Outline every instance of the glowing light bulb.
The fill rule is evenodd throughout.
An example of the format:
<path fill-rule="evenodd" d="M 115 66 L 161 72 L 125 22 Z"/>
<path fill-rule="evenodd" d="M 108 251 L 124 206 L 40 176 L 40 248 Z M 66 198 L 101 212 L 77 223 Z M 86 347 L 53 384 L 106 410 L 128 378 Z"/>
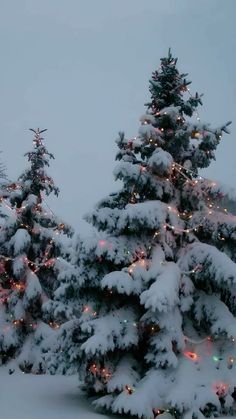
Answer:
<path fill-rule="evenodd" d="M 99 245 L 100 247 L 104 247 L 106 245 L 106 241 L 104 240 L 99 240 Z"/>
<path fill-rule="evenodd" d="M 185 357 L 193 361 L 198 361 L 200 358 L 198 354 L 194 352 L 189 351 L 185 351 L 184 354 Z"/>
<path fill-rule="evenodd" d="M 83 312 L 89 312 L 90 311 L 90 307 L 89 306 L 85 306 L 83 310 Z"/>
<path fill-rule="evenodd" d="M 133 389 L 133 388 L 128 385 L 126 385 L 125 388 L 126 392 L 130 395 L 132 394 L 134 390 Z"/>
<path fill-rule="evenodd" d="M 231 355 L 228 359 L 229 368 L 230 366 L 232 369 L 233 363 L 234 365 L 235 358 L 232 356 Z"/>

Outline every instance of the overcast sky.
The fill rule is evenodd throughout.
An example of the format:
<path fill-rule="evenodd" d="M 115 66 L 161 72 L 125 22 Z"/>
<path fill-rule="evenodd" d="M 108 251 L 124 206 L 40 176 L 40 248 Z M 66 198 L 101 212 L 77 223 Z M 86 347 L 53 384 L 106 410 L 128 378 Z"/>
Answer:
<path fill-rule="evenodd" d="M 135 136 L 139 127 L 139 116 L 144 113 L 144 104 L 148 97 L 148 81 L 152 71 L 159 66 L 159 58 L 166 54 L 169 46 L 178 57 L 180 70 L 188 73 L 193 82 L 190 88 L 204 94 L 204 105 L 200 110 L 200 119 L 218 125 L 228 120 L 233 120 L 231 134 L 224 137 L 217 153 L 217 161 L 205 172 L 207 176 L 235 187 L 236 169 L 235 161 L 236 149 L 236 60 L 235 56 L 236 42 L 236 0 L 30 0 L 0 0 L 0 44 L 1 58 L 0 101 L 0 117 L 2 158 L 7 165 L 9 177 L 14 180 L 27 165 L 22 155 L 31 148 L 32 137 L 28 127 L 48 128 L 46 143 L 48 148 L 55 156 L 50 172 L 61 191 L 59 198 L 49 201 L 51 208 L 83 234 L 89 230 L 82 217 L 100 199 L 117 188 L 112 177 L 116 149 L 115 142 L 118 131 L 124 130 L 128 138 Z"/>

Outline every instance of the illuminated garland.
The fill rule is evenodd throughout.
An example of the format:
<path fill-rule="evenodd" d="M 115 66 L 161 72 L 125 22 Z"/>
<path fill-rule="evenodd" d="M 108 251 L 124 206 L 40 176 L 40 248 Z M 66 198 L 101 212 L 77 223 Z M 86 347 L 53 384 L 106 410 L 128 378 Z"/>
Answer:
<path fill-rule="evenodd" d="M 32 208 L 32 203 L 27 204 L 23 201 L 20 208 L 15 208 L 10 206 L 6 198 L 7 193 L 4 195 L 0 196 L 0 201 L 7 209 L 16 214 L 16 220 L 19 222 L 18 227 L 23 228 L 32 234 L 38 234 L 44 231 L 45 227 L 32 227 L 23 222 L 22 219 L 23 211 L 29 207 L 31 208 L 32 213 L 39 214 L 41 217 L 46 217 L 45 220 L 53 222 L 55 221 L 47 217 L 48 213 L 42 209 L 41 205 L 37 204 Z M 51 258 L 50 256 L 51 250 L 55 241 L 55 237 L 52 236 L 49 241 L 43 254 L 41 257 L 41 263 L 37 263 L 30 260 L 26 256 L 22 256 L 21 260 L 27 267 L 34 274 L 42 268 L 51 268 L 59 258 Z M 23 280 L 17 282 L 12 279 L 8 279 L 10 286 L 8 289 L 0 288 L 0 304 L 8 304 L 12 292 L 16 291 L 20 293 L 24 292 L 26 288 L 26 284 Z M 43 158 L 45 155 L 52 156 L 45 151 L 40 134 L 46 130 L 38 131 L 32 130 L 35 134 L 34 142 L 36 149 L 38 146 L 42 147 L 42 152 L 38 154 Z M 14 260 L 15 258 L 8 257 L 0 254 L 0 274 L 6 274 L 5 266 L 5 262 Z M 40 175 L 40 170 L 39 173 L 34 179 L 54 187 L 54 183 L 52 179 L 45 175 Z M 53 230 L 55 235 L 57 235 L 64 231 L 66 228 L 65 224 L 61 222 L 56 224 L 49 228 Z M 19 190 L 24 188 L 23 184 L 19 183 L 11 183 L 5 188 L 6 192 L 11 192 L 15 190 Z M 25 319 L 23 318 L 12 320 L 12 324 L 17 327 L 25 326 Z M 55 215 L 41 195 L 37 198 L 40 202 L 44 201 L 50 211 L 50 215 L 56 218 Z M 48 325 L 54 329 L 58 329 L 60 325 L 54 322 L 50 322 Z M 37 328 L 37 323 L 30 323 L 26 326 L 33 329 L 33 330 Z M 29 161 L 34 158 L 34 152 L 28 154 Z M 10 326 L 4 326 L 3 331 L 7 332 Z M 1 227 L 2 232 L 8 228 Z M 9 316 L 13 318 L 13 314 Z"/>

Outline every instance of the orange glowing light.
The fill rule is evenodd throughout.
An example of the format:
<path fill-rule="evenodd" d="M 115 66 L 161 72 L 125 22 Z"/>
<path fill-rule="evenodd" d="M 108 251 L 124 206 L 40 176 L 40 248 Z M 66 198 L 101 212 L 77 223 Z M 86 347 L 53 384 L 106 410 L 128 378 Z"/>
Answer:
<path fill-rule="evenodd" d="M 184 354 L 184 356 L 193 361 L 198 361 L 200 358 L 198 354 L 194 352 L 189 351 L 185 351 Z"/>
<path fill-rule="evenodd" d="M 126 392 L 130 395 L 132 394 L 134 390 L 132 389 L 133 388 L 127 385 L 125 387 Z"/>

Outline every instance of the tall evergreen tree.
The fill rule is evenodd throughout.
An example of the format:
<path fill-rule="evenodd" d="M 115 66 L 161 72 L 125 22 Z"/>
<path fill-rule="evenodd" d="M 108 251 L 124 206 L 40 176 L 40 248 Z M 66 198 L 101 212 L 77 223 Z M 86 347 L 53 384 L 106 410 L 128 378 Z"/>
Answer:
<path fill-rule="evenodd" d="M 59 190 L 54 184 L 53 180 L 47 173 L 45 168 L 49 166 L 49 162 L 54 156 L 47 151 L 41 135 L 45 130 L 34 130 L 34 150 L 26 153 L 29 163 L 29 167 L 19 178 L 17 182 L 7 185 L 8 198 L 2 198 L 2 214 L 5 219 L 0 232 L 0 322 L 1 326 L 0 333 L 0 360 L 4 363 L 17 356 L 20 367 L 25 371 L 41 372 L 45 370 L 41 344 L 44 343 L 44 351 L 48 350 L 52 342 L 53 330 L 58 328 L 59 324 L 52 320 L 44 321 L 43 316 L 42 305 L 51 298 L 59 280 L 59 276 L 63 274 L 65 263 L 62 258 L 63 244 L 59 233 L 70 233 L 70 228 L 57 218 L 45 204 L 44 195 L 58 194 Z"/>
<path fill-rule="evenodd" d="M 162 59 L 160 68 L 153 73 L 150 83 L 151 100 L 147 107 L 147 112 L 142 117 L 138 137 L 127 141 L 122 133 L 118 139 L 119 152 L 117 157 L 120 161 L 115 170 L 115 178 L 123 181 L 122 189 L 103 200 L 87 218 L 101 233 L 101 237 L 85 241 L 80 246 L 80 297 L 84 304 L 82 313 L 71 335 L 81 361 L 80 375 L 88 394 L 97 394 L 96 406 L 117 413 L 127 413 L 140 418 L 153 418 L 167 410 L 176 418 L 202 418 L 212 415 L 235 413 L 234 388 L 236 381 L 234 368 L 236 328 L 235 308 L 236 274 L 235 254 L 236 226 L 235 218 L 221 207 L 222 192 L 216 184 L 199 176 L 198 169 L 207 167 L 215 157 L 214 153 L 229 123 L 214 130 L 209 124 L 201 123 L 196 113 L 202 96 L 190 94 L 187 75 L 179 73 L 176 60 L 169 51 L 168 56 Z"/>

